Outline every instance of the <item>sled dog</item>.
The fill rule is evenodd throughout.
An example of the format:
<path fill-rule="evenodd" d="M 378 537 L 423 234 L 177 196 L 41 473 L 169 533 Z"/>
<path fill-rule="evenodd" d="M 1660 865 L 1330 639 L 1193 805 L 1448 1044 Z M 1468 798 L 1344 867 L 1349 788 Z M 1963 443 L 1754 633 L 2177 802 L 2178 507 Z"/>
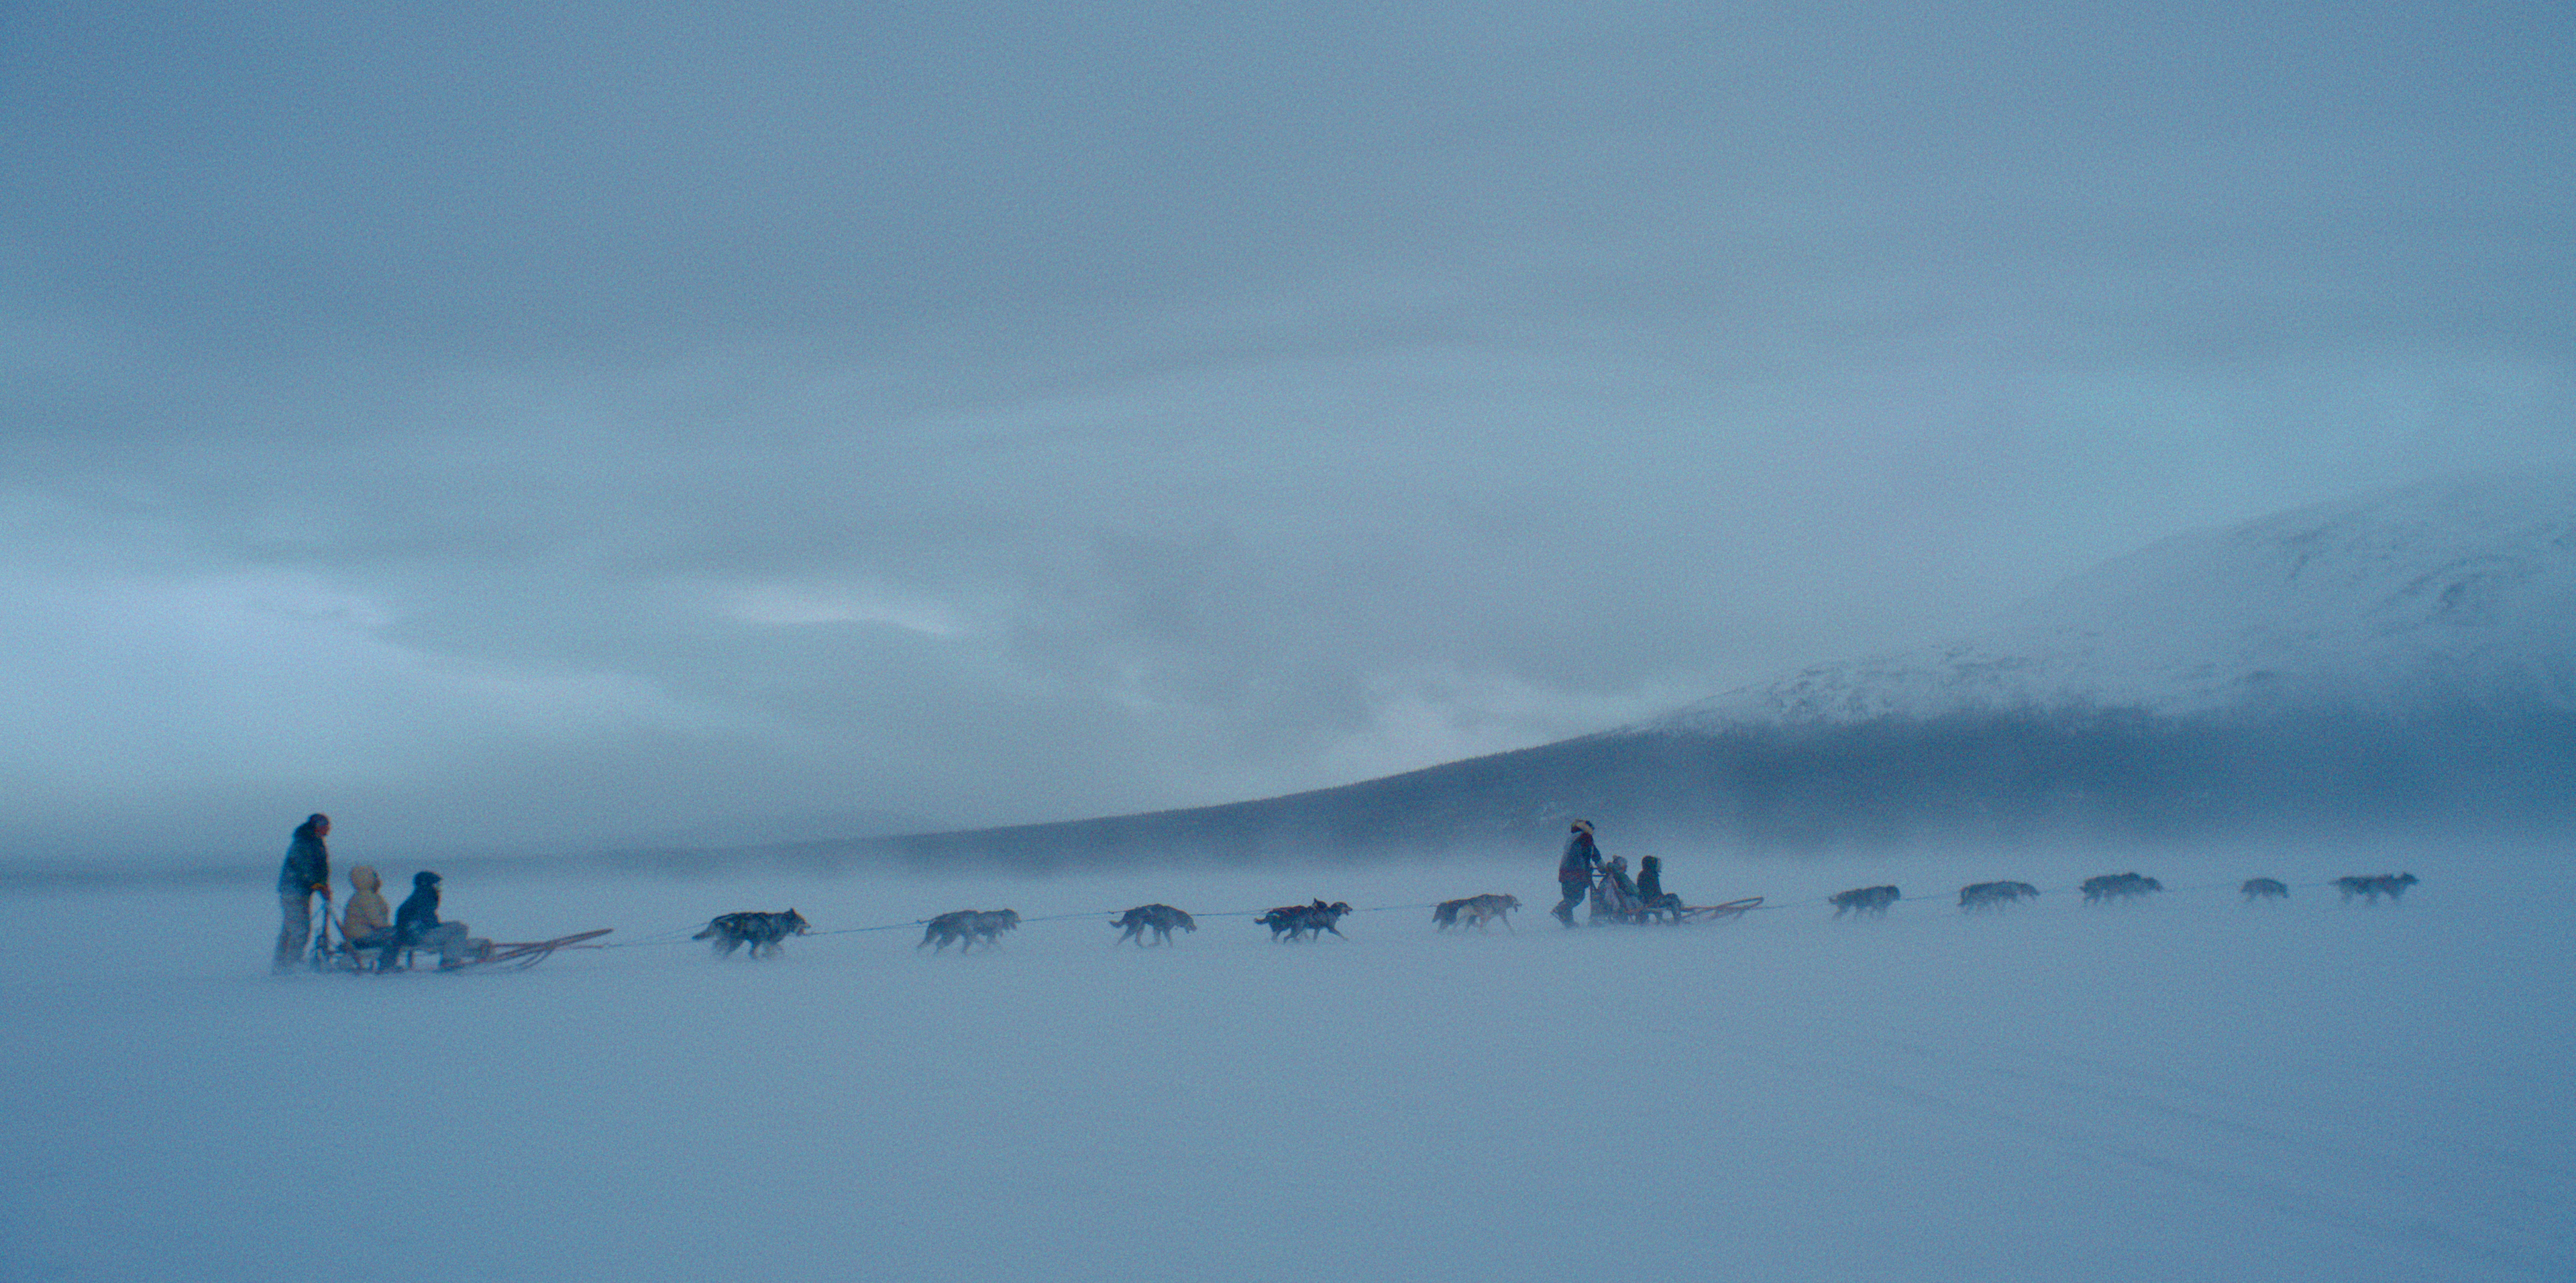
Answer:
<path fill-rule="evenodd" d="M 1996 908 L 2028 898 L 2035 898 L 2039 893 L 2035 886 L 2024 882 L 2001 881 L 1966 885 L 1959 892 L 1959 906 L 1964 910 Z"/>
<path fill-rule="evenodd" d="M 2381 895 L 2386 895 L 2393 901 L 2401 902 L 2405 890 L 2420 880 L 2410 872 L 2396 875 L 2348 876 L 2335 880 L 2343 901 L 2348 902 L 2358 894 L 2374 904 Z"/>
<path fill-rule="evenodd" d="M 1847 890 L 1827 898 L 1836 906 L 1835 918 L 1849 914 L 1869 913 L 1884 917 L 1888 906 L 1901 898 L 1901 892 L 1897 886 L 1877 886 Z"/>
<path fill-rule="evenodd" d="M 1508 914 L 1522 906 L 1517 898 L 1507 894 L 1487 894 L 1442 902 L 1435 910 L 1433 921 L 1443 932 L 1454 926 L 1474 926 L 1483 931 L 1490 921 L 1502 920 L 1507 930 L 1511 930 Z"/>
<path fill-rule="evenodd" d="M 783 951 L 783 938 L 808 933 L 808 924 L 797 911 L 792 909 L 779 913 L 746 911 L 721 915 L 711 920 L 707 927 L 692 938 L 698 940 L 715 940 L 714 949 L 718 957 L 726 957 L 747 943 L 751 946 L 750 957 L 777 956 Z"/>
<path fill-rule="evenodd" d="M 2088 904 L 2109 900 L 2118 900 L 2140 897 L 2150 892 L 2160 892 L 2164 889 L 2158 880 L 2132 872 L 2118 875 L 2100 875 L 2087 879 L 2081 886 L 2084 902 Z"/>
<path fill-rule="evenodd" d="M 959 910 L 941 914 L 927 921 L 925 935 L 916 948 L 936 943 L 934 953 L 943 952 L 950 943 L 958 943 L 962 954 L 979 941 L 990 947 L 997 947 L 998 934 L 1016 928 L 1021 918 L 1014 910 L 996 911 Z"/>
<path fill-rule="evenodd" d="M 1143 948 L 1146 944 L 1142 933 L 1149 929 L 1156 933 L 1156 944 L 1171 944 L 1171 933 L 1176 928 L 1194 933 L 1196 928 L 1191 915 L 1167 905 L 1150 904 L 1130 909 L 1110 924 L 1124 932 L 1112 946 L 1133 939 Z"/>
<path fill-rule="evenodd" d="M 1339 902 L 1329 903 L 1317 898 L 1312 904 L 1274 908 L 1255 920 L 1257 924 L 1267 926 L 1272 930 L 1274 942 L 1284 939 L 1291 941 L 1302 940 L 1311 934 L 1317 938 L 1325 931 L 1346 939 L 1334 924 L 1342 917 L 1353 911 L 1347 903 Z"/>

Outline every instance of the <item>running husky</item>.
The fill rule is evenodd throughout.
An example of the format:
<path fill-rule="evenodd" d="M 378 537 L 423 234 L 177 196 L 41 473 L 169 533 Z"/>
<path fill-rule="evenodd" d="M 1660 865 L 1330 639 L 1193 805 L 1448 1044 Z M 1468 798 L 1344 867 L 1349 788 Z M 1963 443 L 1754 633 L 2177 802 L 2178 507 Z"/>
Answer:
<path fill-rule="evenodd" d="M 1310 904 L 1275 908 L 1256 919 L 1256 924 L 1271 927 L 1274 943 L 1284 938 L 1290 941 L 1299 941 L 1311 934 L 1318 938 L 1326 931 L 1346 939 L 1334 925 L 1340 918 L 1354 911 L 1347 903 L 1339 902 L 1328 904 L 1319 898 Z"/>
<path fill-rule="evenodd" d="M 1967 885 L 1960 890 L 1959 905 L 1963 910 L 1998 908 L 2026 898 L 2035 898 L 2039 893 L 2035 886 L 2022 882 L 2001 881 Z"/>
<path fill-rule="evenodd" d="M 2350 876 L 2338 878 L 2335 883 L 2341 893 L 2343 901 L 2348 902 L 2357 895 L 2366 897 L 2369 903 L 2375 904 L 2383 893 L 2394 902 L 2401 902 L 2405 890 L 2420 880 L 2410 872 L 2396 875 Z"/>
<path fill-rule="evenodd" d="M 1134 939 L 1143 948 L 1146 944 L 1142 933 L 1149 929 L 1156 933 L 1156 943 L 1167 945 L 1171 943 L 1171 933 L 1176 928 L 1194 933 L 1196 928 L 1191 915 L 1167 905 L 1150 904 L 1130 909 L 1110 924 L 1124 932 L 1112 946 Z"/>
<path fill-rule="evenodd" d="M 1836 906 L 1835 918 L 1849 914 L 1869 913 L 1884 917 L 1888 906 L 1901 898 L 1901 892 L 1897 886 L 1876 886 L 1849 890 L 1828 897 L 1828 902 Z"/>
<path fill-rule="evenodd" d="M 2289 899 L 2289 887 L 2285 884 L 2273 878 L 2255 878 L 2245 881 L 2239 889 L 2246 902 L 2251 903 L 2259 899 Z"/>
<path fill-rule="evenodd" d="M 2160 892 L 2164 889 L 2158 880 L 2131 872 L 2118 875 L 2099 875 L 2085 880 L 2081 885 L 2084 903 L 2090 904 L 2108 900 L 2120 900 L 2141 897 L 2151 892 Z"/>
<path fill-rule="evenodd" d="M 783 940 L 786 936 L 807 934 L 809 924 L 792 908 L 782 913 L 758 912 L 735 912 L 715 917 L 693 940 L 715 940 L 714 949 L 720 959 L 746 944 L 751 946 L 750 958 L 776 957 L 783 952 Z"/>
<path fill-rule="evenodd" d="M 937 942 L 934 953 L 943 952 L 950 943 L 958 943 L 962 954 L 980 941 L 990 949 L 997 947 L 998 937 L 1003 931 L 1015 929 L 1021 919 L 1015 911 L 1007 909 L 998 911 L 959 910 L 939 915 L 926 923 L 925 937 L 915 948 Z"/>
<path fill-rule="evenodd" d="M 1507 894 L 1487 894 L 1443 902 L 1435 908 L 1434 921 L 1439 930 L 1445 931 L 1454 926 L 1472 925 L 1483 931 L 1489 921 L 1500 920 L 1511 931 L 1508 913 L 1522 906 L 1517 898 Z"/>

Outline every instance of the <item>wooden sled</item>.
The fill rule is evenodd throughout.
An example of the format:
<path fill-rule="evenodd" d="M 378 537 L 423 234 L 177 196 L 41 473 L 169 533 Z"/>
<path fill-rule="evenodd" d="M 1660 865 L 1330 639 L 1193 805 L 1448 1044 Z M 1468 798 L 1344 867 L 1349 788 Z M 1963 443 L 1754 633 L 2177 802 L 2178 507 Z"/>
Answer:
<path fill-rule="evenodd" d="M 614 931 L 610 928 L 588 931 L 544 941 L 515 943 L 494 942 L 482 955 L 439 970 L 458 971 L 505 966 L 509 969 L 523 970 L 535 966 L 561 948 L 604 948 L 601 944 L 587 943 Z M 330 951 L 328 964 L 316 959 L 316 969 L 358 972 L 372 971 L 377 946 L 370 946 L 363 957 L 344 942 Z"/>

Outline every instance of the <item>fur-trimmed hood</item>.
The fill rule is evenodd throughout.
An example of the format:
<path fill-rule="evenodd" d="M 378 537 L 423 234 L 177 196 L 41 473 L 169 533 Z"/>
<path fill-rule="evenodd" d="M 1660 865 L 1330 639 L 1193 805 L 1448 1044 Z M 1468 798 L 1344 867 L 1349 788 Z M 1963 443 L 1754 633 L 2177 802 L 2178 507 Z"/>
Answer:
<path fill-rule="evenodd" d="M 361 937 L 391 928 L 391 908 L 380 893 L 381 879 L 376 869 L 366 865 L 355 865 L 348 870 L 348 877 L 352 890 L 342 923 L 344 934 L 351 937 Z"/>

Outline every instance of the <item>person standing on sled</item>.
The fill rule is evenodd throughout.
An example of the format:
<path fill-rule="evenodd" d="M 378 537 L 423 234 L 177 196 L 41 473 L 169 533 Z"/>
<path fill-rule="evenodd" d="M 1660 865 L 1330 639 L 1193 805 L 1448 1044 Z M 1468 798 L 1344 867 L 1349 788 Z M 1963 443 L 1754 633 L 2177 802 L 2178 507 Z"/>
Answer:
<path fill-rule="evenodd" d="M 332 893 L 329 883 L 329 859 L 325 840 L 330 830 L 329 817 L 316 812 L 294 830 L 277 884 L 283 924 L 275 945 L 273 971 L 283 974 L 297 966 L 310 939 L 312 896 L 318 892 L 324 901 L 326 925 Z"/>
<path fill-rule="evenodd" d="M 1551 912 L 1566 927 L 1574 927 L 1573 909 L 1583 901 L 1589 892 L 1595 871 L 1601 866 L 1601 857 L 1594 840 L 1592 825 L 1580 819 L 1573 821 L 1558 873 L 1562 900 Z"/>

